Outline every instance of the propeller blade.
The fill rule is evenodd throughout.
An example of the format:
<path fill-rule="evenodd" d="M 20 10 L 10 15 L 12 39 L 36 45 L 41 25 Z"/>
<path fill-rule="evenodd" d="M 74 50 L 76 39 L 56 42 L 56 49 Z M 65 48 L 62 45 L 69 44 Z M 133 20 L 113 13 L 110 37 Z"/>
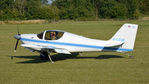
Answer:
<path fill-rule="evenodd" d="M 19 39 L 18 39 L 15 46 L 14 52 L 16 52 L 17 47 L 19 42 Z"/>
<path fill-rule="evenodd" d="M 17 40 L 14 51 L 15 53 L 20 39 L 21 37 L 20 38 L 21 35 L 19 31 L 19 28 L 17 23 L 17 32 L 18 34 L 14 36 L 15 40 L 16 38 Z"/>

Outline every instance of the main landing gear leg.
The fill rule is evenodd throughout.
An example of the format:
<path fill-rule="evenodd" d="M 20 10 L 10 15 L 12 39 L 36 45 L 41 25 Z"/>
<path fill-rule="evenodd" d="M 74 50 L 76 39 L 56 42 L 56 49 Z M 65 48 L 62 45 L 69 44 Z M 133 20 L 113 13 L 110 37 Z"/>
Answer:
<path fill-rule="evenodd" d="M 51 58 L 50 54 L 50 52 L 48 56 L 52 64 L 53 63 L 54 63 Z"/>
<path fill-rule="evenodd" d="M 50 57 L 50 53 L 51 52 L 47 51 L 49 53 L 48 56 L 52 64 L 53 63 L 54 63 L 52 60 L 51 55 Z"/>
<path fill-rule="evenodd" d="M 83 56 L 82 53 L 82 52 L 78 54 L 81 56 Z"/>
<path fill-rule="evenodd" d="M 52 62 L 50 63 L 54 63 L 52 60 L 51 55 L 50 57 L 50 52 L 48 50 L 47 52 L 43 51 L 45 52 L 40 52 L 39 51 L 41 60 L 50 60 Z"/>

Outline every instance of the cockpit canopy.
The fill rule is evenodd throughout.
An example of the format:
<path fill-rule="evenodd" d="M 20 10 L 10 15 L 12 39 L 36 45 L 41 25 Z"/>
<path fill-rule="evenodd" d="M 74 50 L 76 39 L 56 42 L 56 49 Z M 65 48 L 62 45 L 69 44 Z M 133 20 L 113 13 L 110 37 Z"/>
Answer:
<path fill-rule="evenodd" d="M 39 39 L 50 40 L 57 40 L 61 38 L 63 36 L 64 32 L 62 31 L 58 31 L 54 30 L 56 31 L 52 30 L 50 30 L 48 31 L 42 32 L 37 35 L 37 36 Z"/>

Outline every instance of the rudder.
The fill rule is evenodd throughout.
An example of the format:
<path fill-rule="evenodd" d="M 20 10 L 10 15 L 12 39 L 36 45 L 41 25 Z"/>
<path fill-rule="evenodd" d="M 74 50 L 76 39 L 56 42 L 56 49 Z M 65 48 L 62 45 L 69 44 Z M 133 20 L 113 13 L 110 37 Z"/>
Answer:
<path fill-rule="evenodd" d="M 128 51 L 132 51 L 134 47 L 136 37 L 138 26 L 137 24 L 126 24 L 122 25 L 122 26 L 110 40 L 110 41 L 117 42 L 124 42 L 124 43 L 121 47 L 121 48 L 126 49 L 128 49 Z"/>

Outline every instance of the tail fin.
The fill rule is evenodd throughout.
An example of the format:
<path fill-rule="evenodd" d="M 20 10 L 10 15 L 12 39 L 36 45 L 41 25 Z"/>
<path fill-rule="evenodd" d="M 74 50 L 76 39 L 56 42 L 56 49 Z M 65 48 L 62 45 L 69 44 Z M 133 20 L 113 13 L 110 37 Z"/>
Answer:
<path fill-rule="evenodd" d="M 137 24 L 124 24 L 116 33 L 110 40 L 110 41 L 117 42 L 124 42 L 124 43 L 121 47 L 121 48 L 126 49 L 129 51 L 132 51 L 133 50 L 136 37 L 138 26 Z"/>

